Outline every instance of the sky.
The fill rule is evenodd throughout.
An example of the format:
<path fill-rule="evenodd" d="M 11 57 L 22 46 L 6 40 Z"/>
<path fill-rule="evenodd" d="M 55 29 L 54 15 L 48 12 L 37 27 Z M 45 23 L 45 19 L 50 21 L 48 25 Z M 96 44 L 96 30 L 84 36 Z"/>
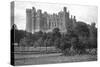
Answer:
<path fill-rule="evenodd" d="M 45 11 L 50 14 L 57 13 L 63 10 L 63 7 L 67 7 L 67 11 L 69 11 L 70 15 L 76 16 L 76 20 L 78 21 L 82 21 L 87 23 L 88 24 L 92 24 L 90 23 L 95 22 L 96 23 L 96 27 L 97 26 L 98 8 L 95 6 L 89 6 L 83 5 L 69 4 L 65 4 L 51 3 L 42 3 L 38 2 L 24 1 L 15 1 L 15 6 L 14 19 L 15 19 L 14 22 L 17 26 L 18 29 L 22 29 L 25 30 L 26 24 L 26 9 L 28 8 L 32 9 L 32 7 L 35 7 L 37 9 L 35 10 L 40 9 L 42 10 L 42 13 Z"/>

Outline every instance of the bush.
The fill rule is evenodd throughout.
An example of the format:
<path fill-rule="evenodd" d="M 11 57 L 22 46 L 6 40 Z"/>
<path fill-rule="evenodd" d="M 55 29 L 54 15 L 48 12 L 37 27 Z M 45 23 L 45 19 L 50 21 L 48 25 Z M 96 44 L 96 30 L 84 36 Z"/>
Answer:
<path fill-rule="evenodd" d="M 29 39 L 25 37 L 21 39 L 19 45 L 20 46 L 33 46 L 33 42 Z"/>
<path fill-rule="evenodd" d="M 97 54 L 97 49 L 95 48 L 91 49 L 86 49 L 86 51 L 88 54 L 95 55 Z"/>

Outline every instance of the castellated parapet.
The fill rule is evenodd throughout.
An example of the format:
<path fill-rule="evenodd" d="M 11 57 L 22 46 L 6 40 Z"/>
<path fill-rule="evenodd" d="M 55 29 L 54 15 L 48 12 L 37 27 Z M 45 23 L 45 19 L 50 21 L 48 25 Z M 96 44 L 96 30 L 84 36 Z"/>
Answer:
<path fill-rule="evenodd" d="M 70 30 L 71 28 L 72 30 L 73 25 L 76 21 L 76 18 L 75 15 L 73 19 L 71 14 L 71 19 L 69 16 L 69 10 L 68 12 L 66 7 L 63 8 L 63 11 L 61 11 L 56 14 L 57 13 L 49 14 L 46 12 L 42 13 L 42 10 L 40 9 L 36 10 L 35 7 L 32 7 L 32 9 L 26 9 L 26 31 L 29 32 L 33 33 L 39 31 L 45 32 L 49 32 L 53 30 L 51 29 L 58 28 L 60 29 L 60 32 L 66 32 Z"/>

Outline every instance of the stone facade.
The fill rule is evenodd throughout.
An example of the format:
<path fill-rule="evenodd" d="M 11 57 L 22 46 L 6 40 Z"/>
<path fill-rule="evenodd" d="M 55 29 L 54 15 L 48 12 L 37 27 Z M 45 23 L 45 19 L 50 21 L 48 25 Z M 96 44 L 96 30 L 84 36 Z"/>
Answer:
<path fill-rule="evenodd" d="M 26 9 L 26 31 L 29 32 L 33 33 L 39 31 L 45 32 L 49 32 L 53 30 L 51 29 L 58 28 L 60 29 L 60 32 L 66 32 L 72 28 L 74 23 L 76 22 L 76 20 L 75 15 L 73 19 L 71 15 L 71 19 L 69 16 L 69 12 L 68 12 L 66 7 L 63 8 L 63 11 L 61 11 L 56 14 L 55 13 L 53 14 L 49 14 L 46 12 L 42 13 L 42 10 L 39 9 L 36 11 L 35 7 L 32 7 L 32 9 Z"/>

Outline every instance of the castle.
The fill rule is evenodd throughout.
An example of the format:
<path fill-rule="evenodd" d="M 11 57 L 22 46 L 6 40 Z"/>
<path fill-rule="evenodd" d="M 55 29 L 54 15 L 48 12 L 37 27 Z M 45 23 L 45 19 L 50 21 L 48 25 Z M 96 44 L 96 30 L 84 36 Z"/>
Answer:
<path fill-rule="evenodd" d="M 61 11 L 56 14 L 55 13 L 53 14 L 49 14 L 46 12 L 42 13 L 42 10 L 38 9 L 37 11 L 34 6 L 33 8 L 32 6 L 32 9 L 26 9 L 26 31 L 29 32 L 33 33 L 39 31 L 45 32 L 49 32 L 53 30 L 51 29 L 58 28 L 60 29 L 60 32 L 66 32 L 73 27 L 73 25 L 76 21 L 76 17 L 74 17 L 76 16 L 72 17 L 72 14 L 70 18 L 69 13 L 69 12 L 65 6 L 63 9 L 63 11 Z"/>

